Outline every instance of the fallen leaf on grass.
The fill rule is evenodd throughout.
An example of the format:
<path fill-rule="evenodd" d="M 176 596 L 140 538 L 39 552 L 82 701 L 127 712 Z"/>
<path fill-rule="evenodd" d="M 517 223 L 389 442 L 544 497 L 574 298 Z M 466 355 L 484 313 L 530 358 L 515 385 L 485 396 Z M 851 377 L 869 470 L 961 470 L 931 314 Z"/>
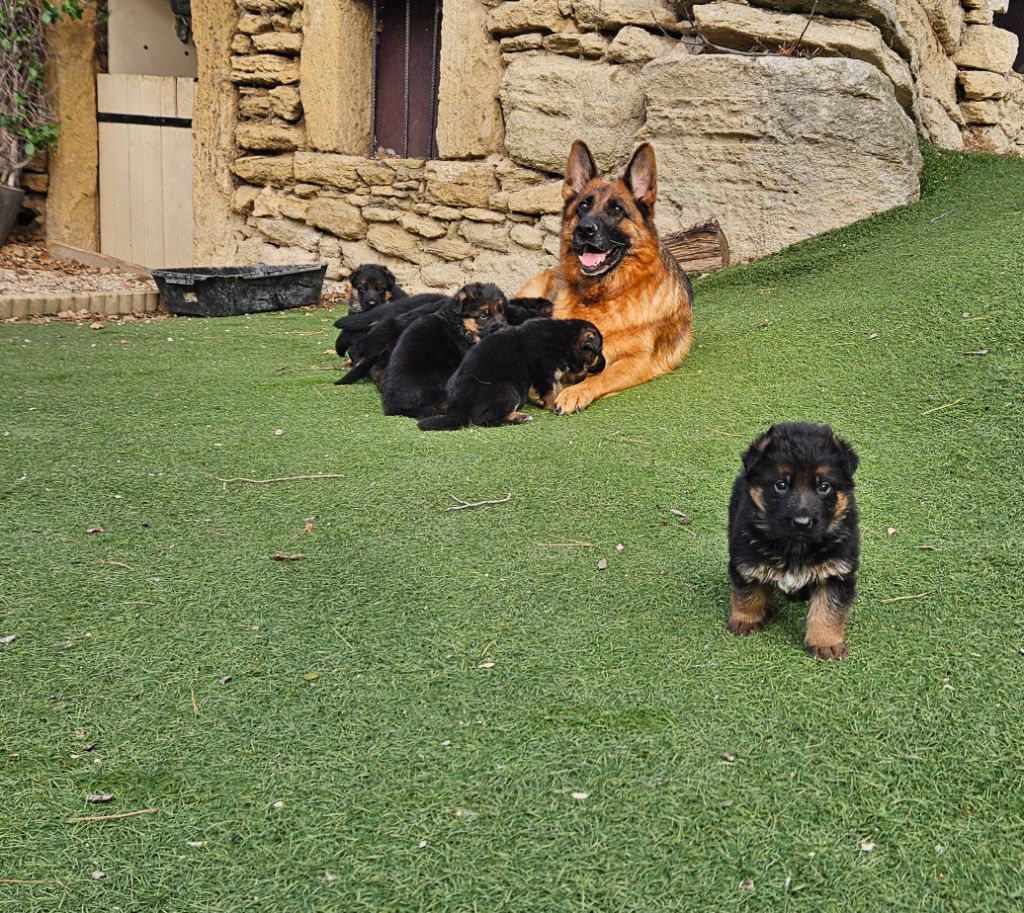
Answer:
<path fill-rule="evenodd" d="M 223 686 L 230 682 L 234 678 L 230 675 L 225 675 L 218 678 L 218 683 Z"/>
<path fill-rule="evenodd" d="M 97 869 L 92 872 L 91 876 L 93 880 L 101 880 L 106 878 L 107 876 L 105 872 Z"/>
<path fill-rule="evenodd" d="M 98 525 L 94 525 L 87 528 L 87 534 L 95 534 L 104 533 L 107 531 L 103 527 Z"/>
<path fill-rule="evenodd" d="M 886 532 L 887 536 L 891 536 L 895 535 L 897 531 L 896 528 L 890 527 L 886 529 Z"/>
<path fill-rule="evenodd" d="M 690 525 L 691 521 L 690 517 L 685 512 L 675 509 L 670 509 L 670 513 L 677 517 L 681 525 L 686 526 Z"/>
<path fill-rule="evenodd" d="M 490 669 L 494 667 L 495 663 L 492 661 L 486 661 L 479 664 L 478 668 L 485 669 Z"/>
<path fill-rule="evenodd" d="M 17 635 L 9 635 L 0 637 L 0 644 L 9 644 L 16 640 Z"/>
<path fill-rule="evenodd" d="M 85 798 L 85 802 L 93 804 L 106 804 L 113 800 L 114 796 L 111 794 L 88 794 Z"/>
<path fill-rule="evenodd" d="M 608 569 L 608 561 L 605 559 L 600 559 L 597 565 L 597 569 L 602 571 Z"/>
<path fill-rule="evenodd" d="M 282 551 L 277 551 L 271 556 L 272 560 L 283 561 L 293 561 L 302 559 L 306 556 L 302 553 L 286 553 Z"/>
<path fill-rule="evenodd" d="M 876 847 L 876 845 L 873 841 L 865 839 L 859 843 L 859 847 L 860 851 L 865 853 L 873 851 Z"/>
<path fill-rule="evenodd" d="M 587 792 L 580 791 L 576 791 L 571 793 L 571 797 L 575 800 L 579 801 L 583 801 L 587 799 L 591 795 Z"/>
<path fill-rule="evenodd" d="M 732 801 L 725 801 L 720 803 L 719 807 L 726 810 L 732 808 L 734 804 Z"/>
<path fill-rule="evenodd" d="M 316 672 L 308 672 L 303 675 L 304 680 L 309 681 L 314 681 L 319 680 L 320 674 Z"/>

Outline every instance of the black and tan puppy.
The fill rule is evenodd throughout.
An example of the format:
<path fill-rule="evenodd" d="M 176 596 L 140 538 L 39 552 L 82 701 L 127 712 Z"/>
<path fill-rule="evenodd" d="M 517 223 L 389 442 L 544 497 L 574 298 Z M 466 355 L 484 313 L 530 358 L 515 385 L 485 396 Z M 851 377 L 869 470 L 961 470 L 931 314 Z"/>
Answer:
<path fill-rule="evenodd" d="M 348 304 L 348 313 L 353 314 L 371 310 L 379 305 L 404 297 L 406 292 L 397 285 L 395 277 L 388 268 L 378 264 L 362 264 L 354 270 L 350 278 L 350 294 Z"/>
<path fill-rule="evenodd" d="M 471 347 L 481 339 L 506 326 L 504 295 L 495 285 L 472 283 L 459 290 L 451 300 L 432 313 L 419 317 L 401 335 L 390 357 L 381 386 L 384 414 L 421 418 L 442 411 L 446 400 L 446 385 Z"/>
<path fill-rule="evenodd" d="M 379 386 L 391 354 L 402 333 L 420 317 L 434 312 L 451 301 L 451 297 L 438 294 L 410 296 L 406 301 L 419 300 L 423 302 L 411 310 L 400 310 L 393 315 L 387 315 L 371 326 L 369 330 L 355 334 L 348 349 L 352 367 L 345 375 L 335 381 L 335 385 L 349 385 L 369 376 Z M 395 308 L 406 302 L 395 302 Z"/>
<path fill-rule="evenodd" d="M 545 298 L 514 298 L 509 300 L 506 309 L 507 322 L 512 326 L 517 326 L 529 320 L 539 318 L 551 318 L 553 314 L 554 303 Z"/>
<path fill-rule="evenodd" d="M 811 655 L 824 660 L 846 657 L 845 624 L 856 596 L 855 579 L 859 563 L 859 530 L 853 476 L 859 463 L 856 453 L 826 425 L 806 423 L 778 423 L 758 438 L 743 456 L 743 470 L 735 481 L 729 508 L 729 571 L 732 589 L 728 629 L 735 635 L 758 633 L 773 611 L 776 592 L 791 600 L 809 600 L 805 645 Z"/>
<path fill-rule="evenodd" d="M 347 352 L 351 355 L 358 342 L 379 324 L 391 318 L 419 310 L 427 305 L 438 306 L 450 297 L 441 293 L 423 293 L 415 295 L 406 295 L 378 305 L 369 310 L 345 315 L 335 321 L 333 326 L 341 330 L 335 345 L 338 356 L 344 358 Z"/>
<path fill-rule="evenodd" d="M 423 430 L 454 430 L 471 424 L 486 426 L 523 423 L 530 420 L 530 415 L 517 410 L 528 400 L 549 409 L 553 407 L 557 396 L 566 385 L 601 372 L 605 368 L 600 331 L 589 321 L 532 318 L 517 326 L 511 326 L 483 340 L 469 352 L 447 385 L 448 403 L 446 413 L 421 419 L 418 426 Z"/>

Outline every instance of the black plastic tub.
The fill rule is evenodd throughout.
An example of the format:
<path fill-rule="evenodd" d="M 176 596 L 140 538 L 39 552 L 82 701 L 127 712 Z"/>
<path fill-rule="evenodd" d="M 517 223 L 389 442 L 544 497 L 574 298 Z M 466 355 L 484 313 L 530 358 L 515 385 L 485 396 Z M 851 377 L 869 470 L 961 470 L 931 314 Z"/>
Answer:
<path fill-rule="evenodd" d="M 155 269 L 151 271 L 165 305 L 171 313 L 181 315 L 219 317 L 273 311 L 316 304 L 319 300 L 326 271 L 326 264 L 314 265 L 202 267 L 175 269 Z"/>

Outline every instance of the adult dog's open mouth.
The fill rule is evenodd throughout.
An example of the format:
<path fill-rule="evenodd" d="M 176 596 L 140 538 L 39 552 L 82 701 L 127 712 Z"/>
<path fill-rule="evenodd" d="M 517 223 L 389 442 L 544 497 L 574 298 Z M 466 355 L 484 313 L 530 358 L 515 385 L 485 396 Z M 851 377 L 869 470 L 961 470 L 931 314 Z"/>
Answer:
<path fill-rule="evenodd" d="M 618 265 L 624 254 L 626 249 L 625 245 L 614 245 L 604 250 L 590 244 L 584 244 L 576 251 L 580 261 L 581 271 L 588 276 L 598 276 L 608 272 Z"/>

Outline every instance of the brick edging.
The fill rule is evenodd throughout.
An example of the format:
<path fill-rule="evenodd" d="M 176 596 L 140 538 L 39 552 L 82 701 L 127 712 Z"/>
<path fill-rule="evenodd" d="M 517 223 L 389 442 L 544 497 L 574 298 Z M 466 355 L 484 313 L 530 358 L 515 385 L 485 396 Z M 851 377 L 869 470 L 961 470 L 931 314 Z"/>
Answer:
<path fill-rule="evenodd" d="M 67 311 L 79 312 L 84 311 L 96 314 L 119 315 L 153 313 L 160 310 L 160 298 L 157 291 L 137 291 L 105 292 L 101 291 L 59 295 L 13 296 L 0 296 L 0 320 L 25 317 L 55 315 Z"/>

